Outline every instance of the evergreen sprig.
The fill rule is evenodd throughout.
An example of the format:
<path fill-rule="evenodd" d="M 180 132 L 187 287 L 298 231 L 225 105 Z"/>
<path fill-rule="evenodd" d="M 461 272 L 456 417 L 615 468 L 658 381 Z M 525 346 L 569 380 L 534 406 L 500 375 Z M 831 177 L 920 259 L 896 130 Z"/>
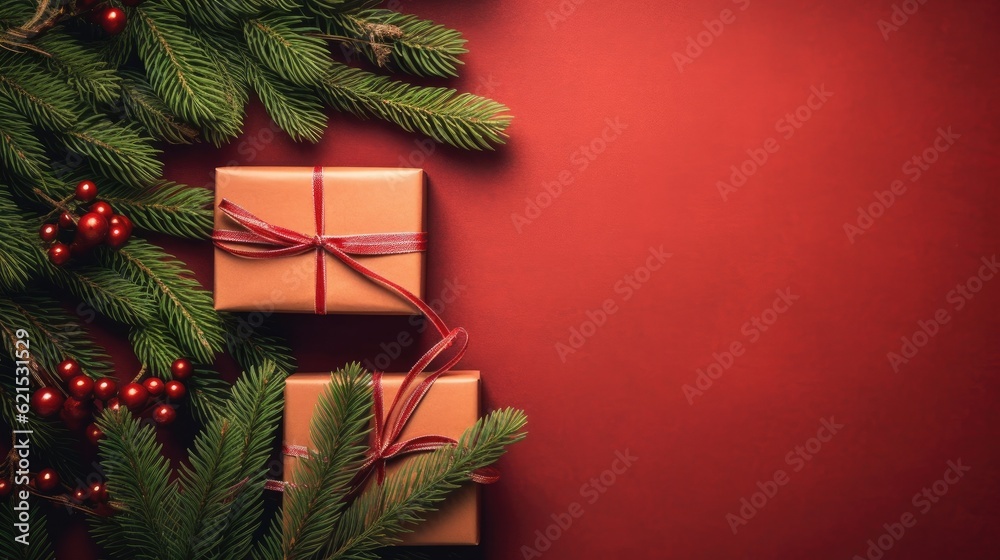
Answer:
<path fill-rule="evenodd" d="M 331 375 L 331 381 L 319 398 L 310 427 L 311 450 L 308 457 L 298 461 L 293 472 L 297 484 L 286 488 L 284 504 L 285 521 L 281 532 L 284 558 L 305 560 L 313 557 L 325 547 L 331 535 L 337 529 L 355 471 L 363 460 L 367 448 L 365 444 L 371 417 L 372 393 L 369 376 L 356 362 Z"/>
<path fill-rule="evenodd" d="M 98 417 L 97 424 L 105 434 L 99 445 L 102 461 L 107 477 L 107 489 L 118 510 L 113 522 L 121 529 L 116 536 L 117 542 L 103 541 L 110 550 L 123 552 L 133 558 L 156 560 L 168 558 L 166 545 L 170 540 L 170 529 L 174 520 L 173 516 L 178 498 L 177 483 L 170 480 L 170 466 L 156 437 L 155 429 L 148 423 L 144 423 L 123 407 L 119 409 L 106 408 Z"/>
<path fill-rule="evenodd" d="M 400 533 L 409 531 L 440 503 L 454 489 L 467 482 L 474 471 L 492 464 L 503 455 L 507 447 L 525 437 L 526 418 L 523 412 L 511 408 L 492 412 L 467 430 L 460 439 L 457 446 L 444 448 L 408 459 L 397 472 L 389 476 L 383 485 L 371 485 L 344 513 L 330 543 L 329 559 L 348 560 L 367 560 L 378 557 L 372 553 L 377 548 L 397 542 Z"/>
<path fill-rule="evenodd" d="M 55 556 L 49 541 L 47 523 L 41 507 L 37 499 L 33 499 L 27 513 L 30 520 L 29 531 L 25 536 L 27 546 L 15 540 L 15 524 L 20 522 L 18 512 L 13 509 L 19 501 L 12 498 L 0 503 L 0 522 L 5 530 L 4 538 L 0 539 L 0 557 L 5 559 L 32 560 L 55 560 Z"/>
<path fill-rule="evenodd" d="M 112 205 L 116 212 L 128 216 L 139 228 L 180 237 L 200 239 L 207 238 L 213 227 L 212 206 L 214 198 L 212 191 L 205 188 L 188 186 L 170 182 L 161 182 L 157 184 L 138 191 L 121 185 L 108 185 L 101 190 L 101 199 Z"/>
<path fill-rule="evenodd" d="M 439 141 L 463 148 L 476 150 L 493 149 L 493 145 L 502 143 L 506 137 L 505 131 L 511 120 L 504 105 L 486 98 L 445 88 L 419 87 L 399 82 L 339 63 L 332 63 L 321 91 L 331 105 L 361 117 L 375 116 L 395 123 L 407 131 L 423 133 Z"/>
<path fill-rule="evenodd" d="M 457 69 L 462 63 L 460 56 L 468 52 L 465 47 L 466 41 L 458 31 L 415 16 L 382 9 L 368 9 L 355 11 L 340 11 L 325 20 L 327 33 L 334 37 L 341 36 L 352 40 L 351 44 L 359 47 L 370 61 L 382 67 L 391 65 L 404 72 L 419 76 L 458 77 Z"/>
<path fill-rule="evenodd" d="M 212 363 L 214 353 L 222 350 L 223 334 L 221 320 L 213 308 L 212 297 L 186 270 L 181 262 L 155 245 L 139 238 L 132 238 L 127 246 L 116 251 L 102 248 L 95 251 L 98 261 L 103 265 L 114 269 L 133 282 L 151 290 L 161 312 L 161 316 L 185 354 L 203 363 Z"/>

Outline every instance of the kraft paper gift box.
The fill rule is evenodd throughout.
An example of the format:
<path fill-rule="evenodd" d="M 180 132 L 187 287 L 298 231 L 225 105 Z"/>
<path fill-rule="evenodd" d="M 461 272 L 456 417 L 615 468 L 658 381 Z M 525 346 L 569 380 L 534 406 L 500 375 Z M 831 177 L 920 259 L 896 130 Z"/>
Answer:
<path fill-rule="evenodd" d="M 369 168 L 322 168 L 322 200 L 319 204 L 314 197 L 314 167 L 226 167 L 216 169 L 215 230 L 241 230 L 241 226 L 219 210 L 219 202 L 226 200 L 240 206 L 264 221 L 311 237 L 317 234 L 316 206 L 321 204 L 325 235 L 425 232 L 425 192 L 423 171 L 419 169 Z M 230 311 L 267 311 L 313 313 L 384 314 L 414 314 L 418 312 L 405 299 L 353 270 L 330 254 L 325 254 L 325 309 L 321 311 L 317 296 L 318 268 L 315 249 L 293 256 L 258 259 L 237 256 L 215 247 L 215 309 Z M 400 254 L 353 256 L 358 262 L 423 299 L 424 289 L 424 251 Z"/>
<path fill-rule="evenodd" d="M 480 418 L 480 375 L 478 371 L 451 371 L 440 376 L 430 389 L 403 430 L 398 441 L 404 441 L 413 437 L 432 434 L 445 436 L 457 439 Z M 470 482 L 455 491 L 411 533 L 402 534 L 402 545 L 474 545 L 479 543 L 479 485 Z M 284 441 L 285 446 L 301 446 L 311 449 L 309 427 L 319 396 L 330 381 L 330 373 L 298 373 L 287 377 L 285 388 Z M 384 401 L 387 408 L 398 391 L 405 374 L 383 374 Z M 297 457 L 285 456 L 285 480 L 294 484 Z M 387 481 L 403 463 L 413 456 L 403 456 L 387 461 Z M 374 473 L 366 484 L 377 484 Z"/>

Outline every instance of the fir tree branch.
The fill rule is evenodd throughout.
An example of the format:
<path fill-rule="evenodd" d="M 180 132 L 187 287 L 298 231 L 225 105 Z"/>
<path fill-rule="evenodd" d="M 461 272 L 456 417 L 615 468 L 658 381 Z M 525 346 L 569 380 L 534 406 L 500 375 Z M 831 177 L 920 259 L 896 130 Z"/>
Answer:
<path fill-rule="evenodd" d="M 199 515 L 191 515 L 191 509 L 181 509 L 181 517 L 199 520 L 198 527 L 192 527 L 190 541 L 193 545 L 182 550 L 178 559 L 210 556 L 217 558 L 243 558 L 251 546 L 255 530 L 260 521 L 259 516 L 266 470 L 264 466 L 270 453 L 276 429 L 281 418 L 283 383 L 286 374 L 272 363 L 247 371 L 232 389 L 232 395 L 225 408 L 224 416 L 213 421 L 218 430 L 202 432 L 204 436 L 219 452 L 209 460 L 199 461 L 200 471 L 193 456 L 189 483 L 184 483 L 185 493 L 192 487 L 205 490 L 193 494 L 201 497 Z M 231 438 L 223 442 L 216 437 L 228 422 Z M 194 497 L 184 497 L 181 503 L 194 503 Z M 205 476 L 208 470 L 214 470 L 214 476 Z M 214 469 L 209 469 L 209 465 L 219 465 Z M 184 541 L 186 533 L 180 535 Z"/>
<path fill-rule="evenodd" d="M 31 126 L 30 122 L 19 113 L 13 107 L 7 100 L 0 96 L 0 160 L 8 170 L 31 182 L 44 175 L 44 149 Z"/>
<path fill-rule="evenodd" d="M 325 20 L 327 33 L 334 35 L 343 35 L 353 39 L 363 46 L 362 52 L 374 63 L 381 67 L 392 65 L 404 72 L 420 76 L 457 77 L 457 67 L 463 64 L 459 57 L 468 52 L 465 46 L 466 41 L 459 32 L 426 20 L 422 20 L 414 16 L 382 9 L 341 12 Z"/>
<path fill-rule="evenodd" d="M 245 25 L 244 30 L 248 47 L 255 57 L 271 70 L 283 78 L 295 84 L 306 86 L 321 84 L 330 58 L 322 41 L 313 35 L 319 30 L 304 25 L 304 18 L 297 16 L 289 16 L 272 14 L 248 20 Z"/>
<path fill-rule="evenodd" d="M 147 132 L 155 139 L 161 140 L 174 144 L 189 144 L 198 139 L 198 130 L 177 118 L 156 94 L 143 76 L 133 72 L 123 71 L 122 76 L 121 98 L 126 115 L 142 124 Z"/>
<path fill-rule="evenodd" d="M 289 560 L 311 558 L 324 547 L 340 521 L 355 470 L 363 460 L 367 446 L 366 438 L 371 417 L 372 395 L 369 376 L 356 362 L 332 375 L 332 381 L 320 396 L 311 425 L 310 434 L 314 450 L 310 450 L 309 456 L 297 462 L 294 474 L 296 485 L 286 488 L 284 500 L 285 519 L 283 537 L 284 557 Z"/>
<path fill-rule="evenodd" d="M 169 461 L 163 456 L 163 450 L 156 440 L 155 430 L 148 424 L 143 424 L 124 407 L 118 410 L 107 408 L 98 417 L 97 424 L 105 434 L 99 445 L 102 466 L 107 474 L 107 489 L 112 500 L 121 505 L 115 521 L 123 528 L 118 536 L 127 546 L 131 557 L 151 560 L 168 559 L 172 528 L 176 522 L 177 484 L 170 481 Z"/>
<path fill-rule="evenodd" d="M 173 361 L 185 354 L 178 346 L 173 335 L 167 327 L 157 317 L 140 326 L 132 328 L 129 333 L 129 339 L 132 345 L 134 353 L 141 363 L 145 365 L 151 374 L 164 379 L 170 379 L 170 368 Z"/>
<path fill-rule="evenodd" d="M 135 326 L 142 325 L 152 320 L 156 312 L 149 297 L 148 290 L 121 277 L 115 271 L 91 265 L 85 265 L 74 268 L 57 267 L 46 261 L 41 266 L 44 275 L 58 287 L 68 291 L 99 312 L 116 321 Z"/>
<path fill-rule="evenodd" d="M 41 59 L 45 65 L 63 79 L 81 96 L 89 100 L 93 104 L 113 102 L 119 95 L 120 80 L 113 69 L 103 59 L 100 55 L 87 45 L 76 40 L 67 34 L 52 33 L 48 34 L 36 41 L 37 46 L 47 54 Z"/>
<path fill-rule="evenodd" d="M 320 91 L 329 103 L 341 110 L 350 112 L 360 117 L 375 116 L 395 123 L 410 132 L 418 131 L 442 142 L 466 149 L 493 149 L 493 144 L 502 144 L 507 136 L 504 132 L 513 118 L 506 114 L 508 109 L 500 103 L 468 93 L 460 94 L 451 89 L 414 86 L 379 76 L 338 63 L 333 63 Z"/>
<path fill-rule="evenodd" d="M 229 108 L 224 85 L 217 80 L 221 70 L 204 45 L 186 26 L 184 19 L 164 5 L 150 3 L 135 9 L 129 25 L 134 28 L 139 55 L 146 68 L 148 78 L 157 94 L 176 115 L 197 126 L 202 126 L 215 120 L 218 115 L 227 113 Z"/>
<path fill-rule="evenodd" d="M 19 294 L 15 296 L 0 297 L 0 328 L 5 332 L 14 332 L 22 328 L 28 331 L 31 342 L 32 356 L 45 371 L 54 372 L 58 363 L 67 358 L 75 358 L 80 364 L 84 373 L 93 377 L 112 375 L 107 355 L 86 335 L 82 326 L 63 312 L 59 303 L 51 297 L 39 294 Z M 3 336 L 3 344 L 10 356 L 16 355 L 16 349 L 10 337 Z"/>
<path fill-rule="evenodd" d="M 214 196 L 211 190 L 198 187 L 191 187 L 170 182 L 161 182 L 144 190 L 138 191 L 117 185 L 108 185 L 101 188 L 101 199 L 112 205 L 116 212 L 129 216 L 137 227 L 180 237 L 203 239 L 209 236 L 213 226 L 213 207 Z"/>
<path fill-rule="evenodd" d="M 181 262 L 149 242 L 133 237 L 126 246 L 116 251 L 104 248 L 95 249 L 95 256 L 102 265 L 112 267 L 125 277 L 152 290 L 166 324 L 177 339 L 184 354 L 202 363 L 212 363 L 215 352 L 222 350 L 223 332 L 220 318 L 213 308 L 212 297 L 195 279 L 191 278 Z"/>
<path fill-rule="evenodd" d="M 75 128 L 66 131 L 60 135 L 67 149 L 90 158 L 91 163 L 96 169 L 117 181 L 137 187 L 145 187 L 157 180 L 162 174 L 164 164 L 156 157 L 160 152 L 152 146 L 151 139 L 140 135 L 135 125 L 121 125 L 96 117 L 80 122 Z"/>
<path fill-rule="evenodd" d="M 15 206 L 8 193 L 8 188 L 0 184 L 0 223 L 5 224 L 0 230 L 0 290 L 10 293 L 21 291 L 25 289 L 36 268 L 40 263 L 41 259 L 37 250 L 30 245 L 24 243 L 24 239 L 30 238 L 32 233 L 24 225 L 31 222 L 25 213 Z"/>
<path fill-rule="evenodd" d="M 34 123 L 49 130 L 56 131 L 66 130 L 76 124 L 82 107 L 77 98 L 77 94 L 66 81 L 59 79 L 52 80 L 52 73 L 39 61 L 28 57 L 5 52 L 0 48 L 0 97 L 6 98 L 17 107 L 19 111 Z"/>
<path fill-rule="evenodd" d="M 220 377 L 218 372 L 206 366 L 196 366 L 194 375 L 188 382 L 189 397 L 193 416 L 200 424 L 204 425 L 220 415 L 232 391 L 232 386 Z"/>
<path fill-rule="evenodd" d="M 502 456 L 508 446 L 524 438 L 526 419 L 522 411 L 506 409 L 492 412 L 466 431 L 456 447 L 448 447 L 410 458 L 381 485 L 372 485 L 345 511 L 335 533 L 330 541 L 330 553 L 326 558 L 340 560 L 357 560 L 373 558 L 372 550 L 397 541 L 399 533 L 412 529 L 413 524 L 422 521 L 425 514 L 436 509 L 436 505 L 445 499 L 449 492 L 466 483 L 475 470 L 491 465 Z"/>
<path fill-rule="evenodd" d="M 248 65 L 248 76 L 253 87 L 271 118 L 296 141 L 306 140 L 316 144 L 321 138 L 327 125 L 327 118 L 322 101 L 315 93 L 285 82 L 282 78 L 270 70 L 258 67 L 252 63 Z"/>

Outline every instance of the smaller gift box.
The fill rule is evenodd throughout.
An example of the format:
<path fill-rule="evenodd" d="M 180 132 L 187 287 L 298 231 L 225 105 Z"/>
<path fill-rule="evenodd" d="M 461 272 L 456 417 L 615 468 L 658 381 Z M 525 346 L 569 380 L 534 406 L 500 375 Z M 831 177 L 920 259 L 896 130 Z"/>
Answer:
<path fill-rule="evenodd" d="M 408 300 L 344 259 L 340 254 L 422 300 L 424 291 L 425 200 L 424 177 L 421 169 L 269 167 L 225 167 L 216 169 L 215 253 L 214 302 L 216 310 L 375 314 L 413 314 L 418 312 Z"/>
<path fill-rule="evenodd" d="M 398 441 L 431 434 L 459 439 L 465 430 L 473 426 L 480 416 L 480 375 L 478 371 L 450 371 L 438 377 L 402 430 Z M 478 511 L 479 495 L 478 484 L 469 484 L 452 492 L 444 502 L 410 533 L 403 534 L 401 545 L 474 545 L 479 543 L 480 532 Z M 330 381 L 330 373 L 298 373 L 288 377 L 285 386 L 284 443 L 286 447 L 311 448 L 309 428 L 313 412 L 320 395 Z M 399 391 L 405 374 L 383 374 L 381 380 L 385 403 L 391 402 Z M 296 456 L 285 456 L 285 482 L 295 483 Z M 391 477 L 408 458 L 404 456 L 388 461 L 387 476 Z M 378 484 L 375 476 L 370 476 L 366 484 Z"/>

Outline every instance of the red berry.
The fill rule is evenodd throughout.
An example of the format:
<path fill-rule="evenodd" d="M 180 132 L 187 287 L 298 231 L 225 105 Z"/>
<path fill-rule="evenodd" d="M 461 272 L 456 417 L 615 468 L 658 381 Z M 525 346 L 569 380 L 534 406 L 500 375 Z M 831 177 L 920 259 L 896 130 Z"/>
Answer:
<path fill-rule="evenodd" d="M 78 375 L 69 381 L 68 389 L 70 394 L 79 399 L 84 399 L 90 396 L 94 388 L 94 381 L 85 375 Z"/>
<path fill-rule="evenodd" d="M 96 184 L 90 180 L 85 180 L 78 183 L 75 192 L 75 197 L 78 201 L 85 202 L 89 202 L 95 199 L 98 193 Z"/>
<path fill-rule="evenodd" d="M 172 406 L 164 404 L 161 404 L 154 409 L 153 418 L 158 424 L 167 425 L 173 422 L 176 418 L 176 412 Z"/>
<path fill-rule="evenodd" d="M 104 378 L 96 381 L 94 388 L 94 394 L 96 398 L 106 401 L 117 395 L 117 383 L 115 379 L 111 378 Z"/>
<path fill-rule="evenodd" d="M 121 408 L 121 404 L 118 398 L 116 397 L 107 401 L 106 406 L 109 410 L 117 411 Z"/>
<path fill-rule="evenodd" d="M 168 398 L 176 400 L 183 399 L 187 392 L 185 385 L 179 381 L 173 380 L 167 382 L 165 386 L 165 391 Z"/>
<path fill-rule="evenodd" d="M 58 224 L 61 228 L 66 229 L 71 229 L 75 227 L 76 223 L 75 217 L 71 213 L 67 212 L 62 212 L 59 217 Z"/>
<path fill-rule="evenodd" d="M 122 388 L 119 397 L 122 403 L 131 410 L 135 411 L 143 407 L 146 403 L 148 399 L 148 393 L 144 386 L 138 383 L 130 383 Z"/>
<path fill-rule="evenodd" d="M 107 219 L 110 219 L 114 214 L 113 210 L 110 204 L 104 201 L 100 201 L 90 206 L 89 211 L 97 213 L 101 215 Z"/>
<path fill-rule="evenodd" d="M 48 387 L 43 387 L 34 392 L 31 398 L 31 406 L 34 412 L 43 417 L 49 417 L 59 412 L 64 402 L 64 398 L 59 392 L 52 388 Z"/>
<path fill-rule="evenodd" d="M 193 366 L 190 360 L 186 358 L 178 358 L 172 363 L 171 368 L 172 378 L 183 381 L 189 379 L 193 372 Z"/>
<path fill-rule="evenodd" d="M 85 433 L 88 440 L 95 445 L 103 438 L 105 434 L 103 432 L 97 425 L 92 423 L 87 426 L 85 430 Z"/>
<path fill-rule="evenodd" d="M 123 9 L 115 7 L 108 7 L 99 15 L 99 21 L 102 28 L 108 35 L 116 35 L 120 33 L 124 30 L 126 23 L 126 15 Z"/>
<path fill-rule="evenodd" d="M 42 225 L 39 231 L 39 235 L 42 240 L 48 242 L 54 241 L 58 235 L 59 231 L 59 225 L 51 223 L 47 223 Z"/>
<path fill-rule="evenodd" d="M 85 247 L 92 247 L 97 245 L 104 241 L 108 233 L 109 227 L 108 220 L 102 215 L 96 212 L 90 212 L 81 217 L 78 223 L 74 243 L 78 243 Z"/>
<path fill-rule="evenodd" d="M 74 502 L 79 503 L 84 502 L 88 494 L 88 490 L 81 488 L 77 488 L 72 494 L 72 498 Z"/>
<path fill-rule="evenodd" d="M 46 468 L 39 472 L 36 477 L 35 486 L 40 492 L 48 493 L 56 489 L 59 485 L 59 477 L 56 471 L 50 468 Z"/>
<path fill-rule="evenodd" d="M 165 384 L 160 378 L 152 377 L 143 381 L 143 385 L 146 389 L 150 396 L 159 396 L 163 394 L 165 389 Z"/>
<path fill-rule="evenodd" d="M 68 358 L 59 363 L 57 367 L 57 371 L 60 378 L 64 381 L 68 381 L 82 374 L 81 368 L 78 362 L 74 359 Z"/>
<path fill-rule="evenodd" d="M 68 397 L 63 404 L 63 410 L 65 414 L 64 420 L 71 422 L 79 421 L 89 417 L 90 411 L 86 403 L 74 397 Z"/>
<path fill-rule="evenodd" d="M 104 483 L 97 482 L 90 486 L 89 498 L 95 503 L 102 503 L 106 501 L 108 497 L 108 493 Z"/>
<path fill-rule="evenodd" d="M 57 266 L 61 266 L 67 262 L 71 256 L 70 248 L 65 244 L 57 242 L 52 245 L 48 250 L 48 257 L 51 263 Z"/>
<path fill-rule="evenodd" d="M 131 229 L 121 225 L 114 225 L 116 226 L 111 226 L 107 235 L 107 244 L 111 247 L 116 249 L 125 245 L 129 240 L 131 233 Z"/>
<path fill-rule="evenodd" d="M 13 485 L 10 480 L 4 478 L 0 478 L 0 498 L 4 498 L 11 494 L 13 489 Z"/>

